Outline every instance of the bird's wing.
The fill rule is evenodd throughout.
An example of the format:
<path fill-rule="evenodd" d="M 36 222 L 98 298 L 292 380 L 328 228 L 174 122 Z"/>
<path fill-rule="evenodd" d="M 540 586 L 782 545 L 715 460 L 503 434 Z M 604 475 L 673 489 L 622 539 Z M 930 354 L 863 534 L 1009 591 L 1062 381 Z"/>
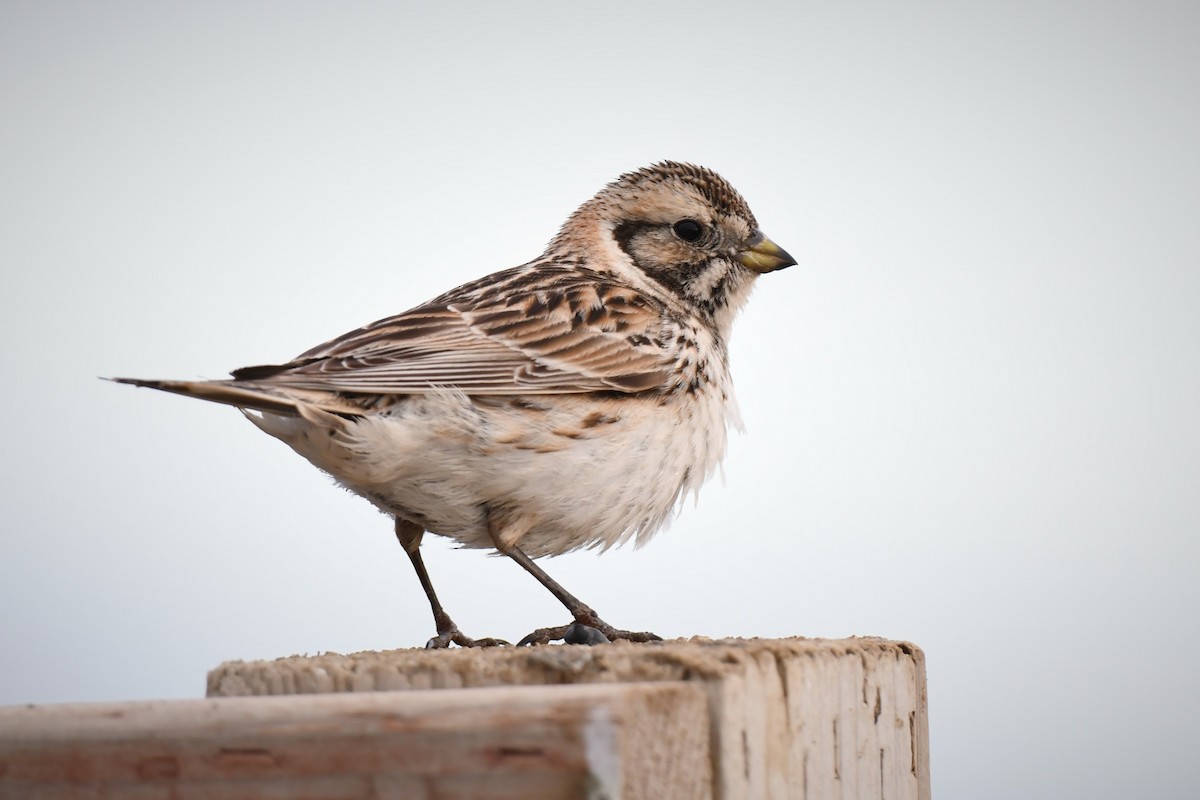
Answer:
<path fill-rule="evenodd" d="M 641 392 L 669 388 L 674 365 L 681 359 L 683 326 L 663 303 L 622 286 L 603 274 L 543 266 L 536 270 L 517 268 L 462 287 L 417 308 L 358 329 L 311 350 L 286 365 L 244 368 L 233 373 L 235 380 L 337 392 L 381 394 L 419 393 L 449 387 L 480 395 L 583 393 L 596 391 Z"/>

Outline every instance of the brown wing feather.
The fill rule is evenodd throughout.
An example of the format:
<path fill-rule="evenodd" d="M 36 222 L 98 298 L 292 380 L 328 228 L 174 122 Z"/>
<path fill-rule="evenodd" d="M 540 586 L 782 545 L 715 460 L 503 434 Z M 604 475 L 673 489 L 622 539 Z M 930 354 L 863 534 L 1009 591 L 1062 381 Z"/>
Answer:
<path fill-rule="evenodd" d="M 640 392 L 667 387 L 672 367 L 678 360 L 678 323 L 665 305 L 623 287 L 601 273 L 543 266 L 518 268 L 463 287 L 415 309 L 368 325 L 306 352 L 292 362 L 278 367 L 251 367 L 233 372 L 234 379 L 330 391 L 388 394 L 417 393 L 451 385 L 472 394 L 553 394 L 601 391 Z"/>

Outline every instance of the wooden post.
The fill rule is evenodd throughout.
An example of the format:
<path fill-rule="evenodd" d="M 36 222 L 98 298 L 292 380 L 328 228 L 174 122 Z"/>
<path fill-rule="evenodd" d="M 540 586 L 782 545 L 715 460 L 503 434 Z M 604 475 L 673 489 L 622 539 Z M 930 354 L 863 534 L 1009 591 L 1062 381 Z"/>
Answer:
<path fill-rule="evenodd" d="M 680 640 L 664 643 L 436 651 L 408 650 L 225 663 L 208 674 L 208 700 L 0 708 L 0 797 L 259 798 L 689 798 L 907 798 L 929 800 L 928 734 L 923 653 L 908 643 L 859 638 L 844 640 Z"/>

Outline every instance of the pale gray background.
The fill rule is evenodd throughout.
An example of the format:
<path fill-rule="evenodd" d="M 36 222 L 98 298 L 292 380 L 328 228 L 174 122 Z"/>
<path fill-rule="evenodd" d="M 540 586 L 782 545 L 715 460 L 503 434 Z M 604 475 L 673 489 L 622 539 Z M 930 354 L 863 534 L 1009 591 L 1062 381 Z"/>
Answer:
<path fill-rule="evenodd" d="M 426 604 L 385 519 L 226 408 L 97 381 L 96 376 L 219 377 L 235 366 L 282 360 L 347 329 L 418 303 L 448 287 L 535 256 L 571 210 L 619 173 L 667 157 L 717 168 L 748 197 L 762 224 L 801 264 L 764 278 L 737 326 L 732 357 L 748 433 L 733 438 L 724 473 L 648 548 L 546 561 L 549 571 L 613 622 L 666 635 L 878 635 L 915 641 L 928 653 L 934 787 L 940 798 L 1194 797 L 1200 477 L 1200 112 L 1200 14 L 1195 3 L 812 4 L 510 5 L 437 10 L 386 3 L 28 3 L 0 4 L 0 316 L 4 346 L 0 703 L 200 696 L 206 670 L 225 659 L 419 645 L 431 633 Z M 513 564 L 432 541 L 426 555 L 445 602 L 467 632 L 512 637 L 565 617 L 556 602 Z"/>

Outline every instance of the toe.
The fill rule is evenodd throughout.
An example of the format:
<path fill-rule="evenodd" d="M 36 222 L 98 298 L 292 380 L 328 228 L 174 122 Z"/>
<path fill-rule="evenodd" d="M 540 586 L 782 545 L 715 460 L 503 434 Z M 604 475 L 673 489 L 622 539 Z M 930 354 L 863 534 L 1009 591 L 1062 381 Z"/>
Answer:
<path fill-rule="evenodd" d="M 638 632 L 618 630 L 604 632 L 612 639 L 620 639 L 633 642 L 638 642 L 642 643 L 649 642 L 659 642 L 663 641 L 661 637 L 651 632 Z"/>
<path fill-rule="evenodd" d="M 450 629 L 440 631 L 437 636 L 433 637 L 426 642 L 425 649 L 447 649 L 452 643 L 464 648 L 511 646 L 509 642 L 502 639 L 492 638 L 473 639 L 467 636 L 455 627 Z"/>
<path fill-rule="evenodd" d="M 547 644 L 552 641 L 562 639 L 570 626 L 562 626 L 554 628 L 544 628 L 536 630 L 523 638 L 517 646 L 540 645 Z"/>
<path fill-rule="evenodd" d="M 458 642 L 460 646 L 467 647 L 487 648 L 494 647 L 511 646 L 511 643 L 503 639 L 488 637 L 474 640 L 463 637 L 469 644 L 465 644 Z"/>

